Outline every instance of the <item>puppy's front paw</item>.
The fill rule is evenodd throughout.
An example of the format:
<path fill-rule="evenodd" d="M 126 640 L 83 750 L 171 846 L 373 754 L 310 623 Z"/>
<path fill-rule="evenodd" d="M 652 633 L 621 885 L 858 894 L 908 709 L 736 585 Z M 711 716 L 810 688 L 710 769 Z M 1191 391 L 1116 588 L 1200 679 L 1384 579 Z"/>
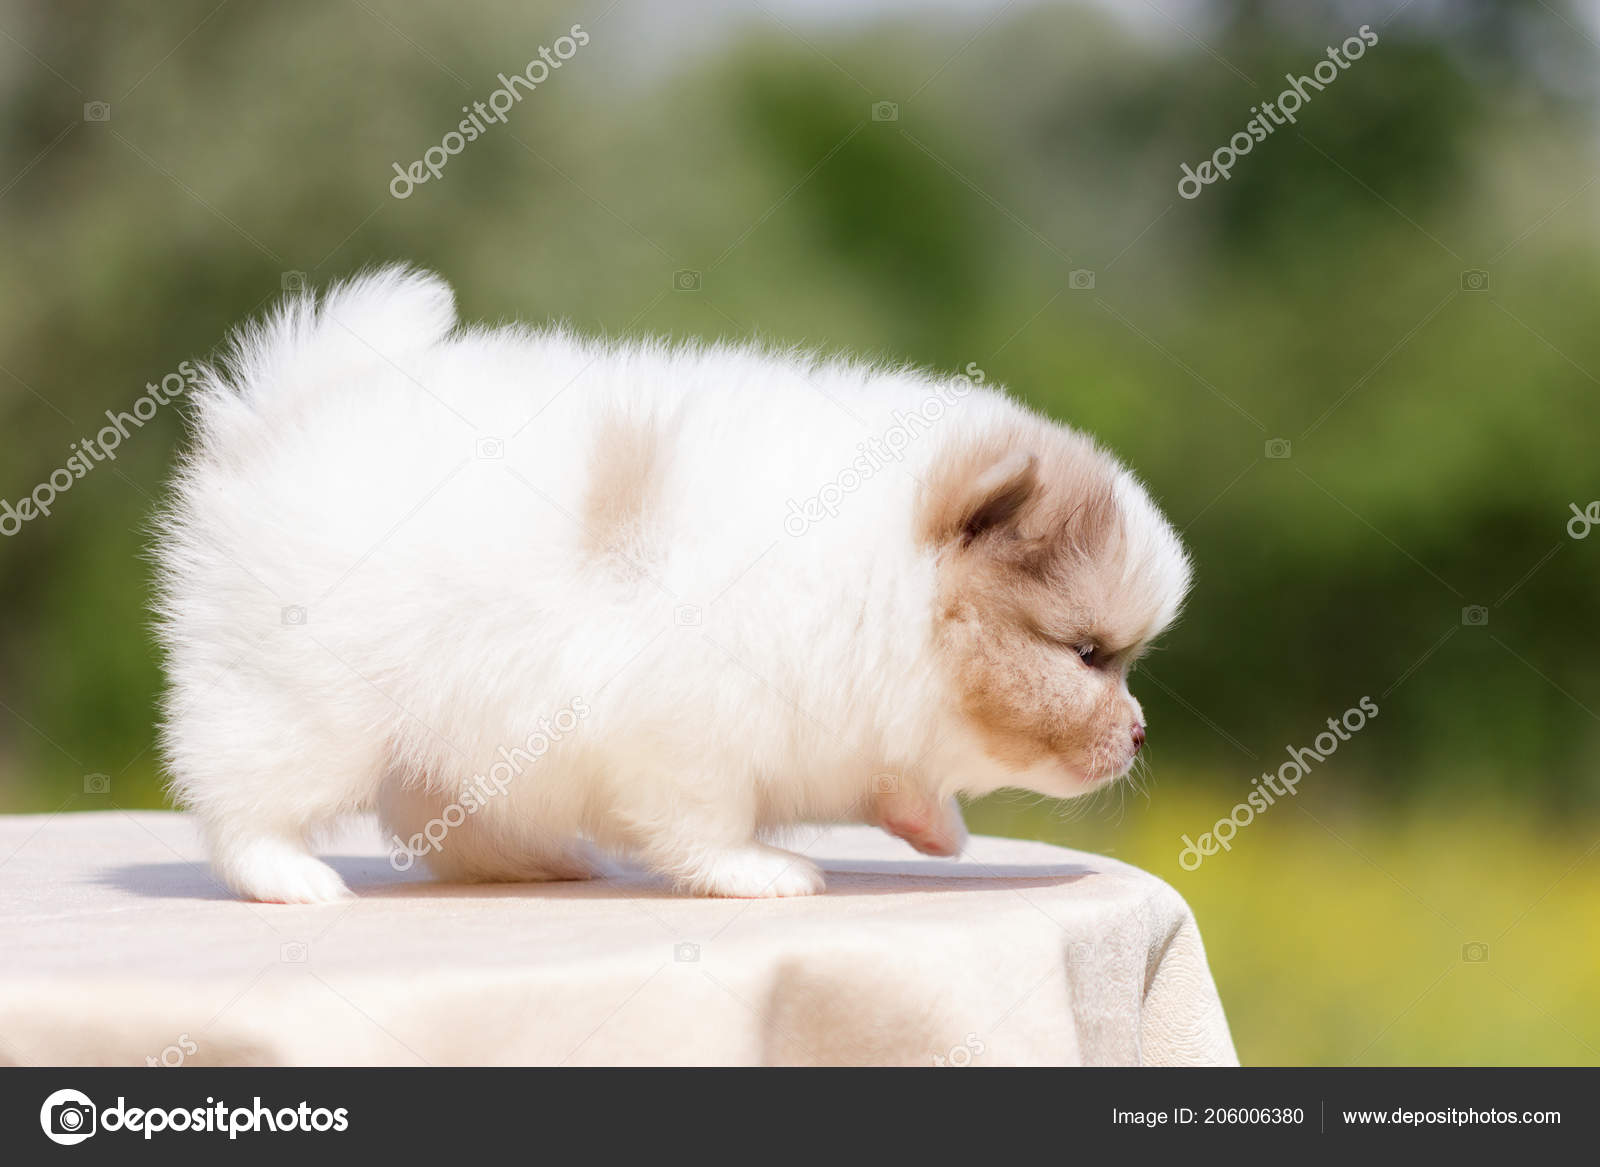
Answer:
<path fill-rule="evenodd" d="M 954 857 L 960 854 L 966 843 L 968 836 L 957 802 L 951 799 L 942 804 L 890 795 L 880 799 L 878 807 L 878 824 L 891 834 L 904 840 L 921 853 L 937 857 Z"/>
<path fill-rule="evenodd" d="M 764 898 L 815 895 L 825 891 L 825 882 L 819 869 L 807 859 L 780 849 L 758 845 L 718 853 L 705 857 L 694 872 L 680 880 L 689 890 L 699 895 L 736 898 Z"/>

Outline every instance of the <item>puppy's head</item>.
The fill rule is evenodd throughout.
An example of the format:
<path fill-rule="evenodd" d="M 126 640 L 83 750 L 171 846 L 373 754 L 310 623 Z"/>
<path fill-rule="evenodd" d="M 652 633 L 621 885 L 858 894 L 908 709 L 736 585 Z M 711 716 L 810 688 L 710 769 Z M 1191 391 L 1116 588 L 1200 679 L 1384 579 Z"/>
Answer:
<path fill-rule="evenodd" d="M 1130 665 L 1176 616 L 1189 584 L 1190 564 L 1177 536 L 1133 476 L 1085 437 L 1064 428 L 1031 418 L 990 437 L 955 442 L 940 454 L 920 500 L 919 535 L 936 553 L 938 579 L 933 631 L 941 668 L 982 748 L 1012 783 L 1055 796 L 1077 795 L 1128 772 L 1145 736 L 1143 712 L 1126 685 Z"/>

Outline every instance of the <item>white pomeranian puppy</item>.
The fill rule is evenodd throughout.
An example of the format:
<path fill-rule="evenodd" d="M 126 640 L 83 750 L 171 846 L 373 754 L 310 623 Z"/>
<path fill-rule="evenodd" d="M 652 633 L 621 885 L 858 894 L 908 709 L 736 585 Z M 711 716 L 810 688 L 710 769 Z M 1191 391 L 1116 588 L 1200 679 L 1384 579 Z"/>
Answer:
<path fill-rule="evenodd" d="M 802 820 L 866 820 L 935 855 L 957 855 L 966 837 L 954 796 L 1014 787 L 1070 798 L 1125 774 L 1145 737 L 1142 710 L 1125 685 L 1131 662 L 1177 615 L 1191 572 L 1179 540 L 1133 476 L 1089 440 L 966 378 L 741 346 L 599 341 L 562 329 L 458 328 L 449 286 L 431 274 L 392 267 L 287 303 L 241 333 L 195 393 L 196 438 L 160 527 L 158 616 L 171 679 L 163 737 L 175 797 L 197 815 L 219 874 L 241 897 L 315 903 L 349 895 L 338 874 L 312 854 L 320 833 L 342 817 L 376 808 L 392 835 L 397 867 L 422 857 L 444 879 L 525 881 L 593 875 L 604 852 L 630 856 L 695 894 L 747 897 L 806 895 L 824 889 L 815 865 L 764 840 Z"/>

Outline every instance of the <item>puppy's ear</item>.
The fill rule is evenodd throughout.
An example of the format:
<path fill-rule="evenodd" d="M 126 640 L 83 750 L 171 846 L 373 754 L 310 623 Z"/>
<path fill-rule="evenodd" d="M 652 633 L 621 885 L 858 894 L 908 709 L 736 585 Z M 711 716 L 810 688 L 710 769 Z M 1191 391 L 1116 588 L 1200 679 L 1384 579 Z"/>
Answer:
<path fill-rule="evenodd" d="M 1026 451 L 1014 450 L 987 464 L 970 461 L 953 467 L 938 491 L 929 526 L 931 534 L 940 542 L 956 542 L 965 548 L 981 537 L 1013 525 L 1037 489 L 1038 456 Z"/>

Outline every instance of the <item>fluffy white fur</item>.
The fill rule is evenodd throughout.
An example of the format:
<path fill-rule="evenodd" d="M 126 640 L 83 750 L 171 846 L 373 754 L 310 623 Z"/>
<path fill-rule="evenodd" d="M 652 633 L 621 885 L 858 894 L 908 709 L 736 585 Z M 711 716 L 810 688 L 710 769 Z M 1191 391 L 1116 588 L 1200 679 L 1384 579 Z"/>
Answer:
<path fill-rule="evenodd" d="M 742 346 L 601 342 L 560 329 L 458 329 L 450 289 L 436 277 L 395 267 L 286 304 L 236 338 L 231 355 L 196 391 L 196 444 L 180 471 L 159 540 L 160 629 L 171 677 L 164 742 L 176 797 L 200 818 L 219 874 L 243 897 L 311 903 L 348 895 L 339 875 L 312 854 L 320 832 L 341 816 L 378 807 L 397 840 L 412 839 L 430 820 L 459 819 L 425 857 L 442 876 L 470 879 L 568 878 L 595 870 L 592 849 L 627 854 L 700 894 L 751 896 L 817 893 L 824 884 L 813 864 L 763 841 L 800 820 L 877 821 L 932 854 L 954 854 L 964 838 L 951 796 L 1014 785 L 1071 795 L 1108 777 L 1000 758 L 968 716 L 934 629 L 943 551 L 918 535 L 916 514 L 941 459 L 974 437 L 1041 422 L 1000 392 L 924 372 Z M 1174 618 L 1189 576 L 1181 547 L 1136 480 L 1115 477 L 1127 559 L 1152 594 L 1141 640 Z M 942 393 L 953 405 L 802 534 L 785 520 L 862 456 L 862 445 Z M 485 795 L 482 778 L 512 757 L 519 770 L 503 791 Z M 1130 697 L 1117 706 L 1121 736 L 1143 719 Z M 587 713 L 561 732 L 550 720 L 577 702 Z M 549 744 L 537 758 L 516 751 L 531 741 Z M 1108 767 L 1126 770 L 1138 741 Z"/>

